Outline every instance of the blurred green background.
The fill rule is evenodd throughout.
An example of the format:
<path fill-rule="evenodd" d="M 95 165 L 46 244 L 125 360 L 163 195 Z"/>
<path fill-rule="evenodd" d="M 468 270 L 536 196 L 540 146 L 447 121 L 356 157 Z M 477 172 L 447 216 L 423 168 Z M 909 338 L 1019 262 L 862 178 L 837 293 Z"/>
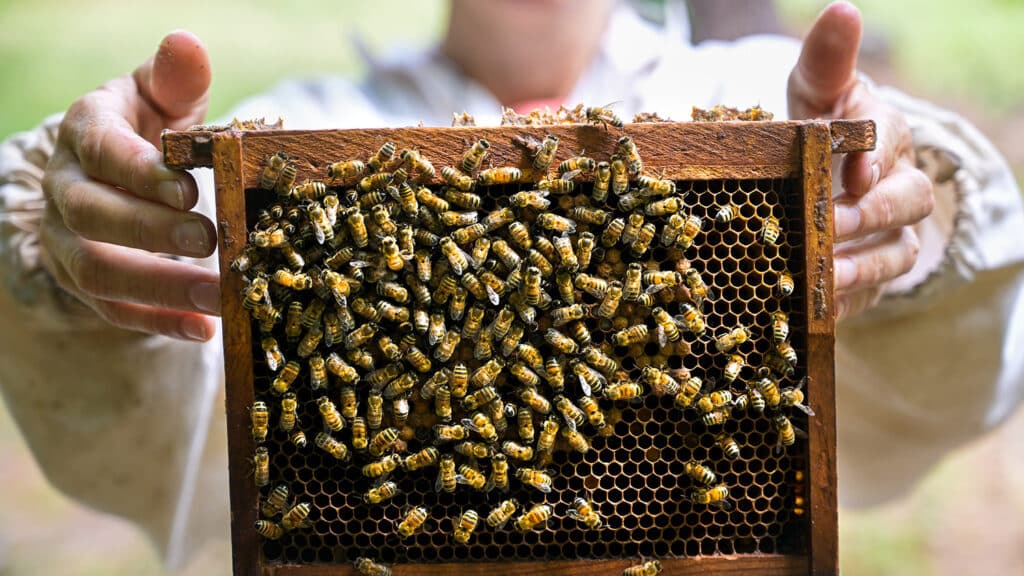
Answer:
<path fill-rule="evenodd" d="M 210 117 L 221 116 L 243 97 L 267 88 L 286 76 L 325 73 L 358 74 L 363 68 L 350 42 L 353 34 L 361 36 L 372 51 L 427 44 L 439 36 L 445 17 L 445 0 L 310 0 L 294 4 L 265 0 L 196 1 L 37 0 L 32 2 L 0 0 L 0 139 L 33 126 L 49 114 L 65 109 L 76 97 L 113 77 L 130 71 L 153 52 L 164 32 L 187 27 L 204 39 L 211 53 L 215 70 Z M 908 499 L 871 511 L 841 512 L 841 555 L 844 574 L 1024 574 L 1024 473 L 1019 438 L 1024 437 L 1024 414 L 1020 413 L 1007 427 L 951 455 Z M 997 143 L 1021 178 L 1024 167 L 1024 2 L 1013 0 L 902 0 L 859 0 L 867 22 L 863 64 L 872 76 L 954 109 L 972 119 Z M 5 411 L 0 413 L 0 576 L 45 574 L 118 576 L 159 573 L 159 561 L 142 536 L 131 525 L 73 504 L 46 484 Z M 799 36 L 825 3 L 817 0 L 781 0 L 777 3 L 782 28 Z M 206 575 L 225 568 L 226 543 L 215 543 L 187 572 Z M 719 0 L 744 4 L 750 0 Z"/>

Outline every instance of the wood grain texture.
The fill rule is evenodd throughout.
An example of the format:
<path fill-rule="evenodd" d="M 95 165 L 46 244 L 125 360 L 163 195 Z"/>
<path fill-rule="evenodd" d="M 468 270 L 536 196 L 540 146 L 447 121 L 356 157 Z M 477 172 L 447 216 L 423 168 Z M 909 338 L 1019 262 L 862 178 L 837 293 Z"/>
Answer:
<path fill-rule="evenodd" d="M 416 148 L 438 168 L 444 165 L 457 165 L 468 144 L 479 138 L 487 138 L 492 145 L 485 165 L 516 165 L 523 169 L 526 179 L 540 179 L 531 170 L 530 161 L 522 146 L 513 143 L 512 136 L 527 135 L 540 140 L 548 132 L 560 137 L 558 160 L 581 153 L 603 158 L 612 155 L 618 138 L 628 134 L 636 142 L 647 172 L 673 179 L 748 178 L 769 178 L 798 176 L 800 163 L 798 130 L 807 122 L 724 122 L 720 123 L 683 123 L 629 124 L 622 130 L 583 125 L 565 125 L 542 127 L 482 127 L 277 131 L 256 131 L 242 132 L 246 150 L 245 187 L 255 187 L 262 164 L 274 153 L 282 151 L 295 159 L 298 170 L 297 181 L 325 178 L 327 164 L 353 158 L 366 159 L 368 149 L 375 149 L 387 141 L 394 141 L 399 148 Z M 209 142 L 214 132 L 165 132 L 163 136 L 165 163 L 172 168 L 210 167 Z M 873 121 L 834 121 L 833 152 L 868 150 L 874 148 L 875 130 Z M 439 171 L 434 183 L 440 183 Z"/>
<path fill-rule="evenodd" d="M 215 135 L 212 142 L 215 177 L 220 268 L 221 272 L 222 324 L 226 378 L 226 405 L 228 433 L 233 569 L 235 575 L 257 575 L 259 570 L 259 540 L 253 526 L 257 516 L 256 504 L 258 495 L 252 476 L 252 458 L 255 448 L 249 428 L 249 411 L 254 399 L 250 320 L 239 296 L 243 288 L 242 275 L 230 273 L 230 263 L 245 246 L 245 197 L 240 169 L 243 164 L 242 138 L 237 134 L 224 133 Z"/>
<path fill-rule="evenodd" d="M 810 466 L 809 491 L 809 511 L 811 530 L 811 575 L 838 574 L 838 532 L 834 373 L 833 234 L 833 212 L 831 182 L 831 150 L 830 133 L 826 124 L 804 126 L 802 133 L 803 184 L 802 188 L 805 223 L 804 254 L 808 297 L 806 301 L 808 328 L 808 404 L 815 412 L 815 416 L 809 418 L 808 449 Z"/>
<path fill-rule="evenodd" d="M 622 560 L 526 562 L 439 564 L 397 565 L 392 567 L 394 576 L 493 576 L 497 574 L 504 576 L 621 576 L 624 569 L 639 563 L 639 559 Z M 726 576 L 791 576 L 807 574 L 808 558 L 803 556 L 775 555 L 737 555 L 733 556 L 701 557 L 661 560 L 665 575 L 680 576 L 706 576 L 712 574 Z M 357 576 L 357 572 L 350 566 L 331 566 L 321 565 L 301 566 L 278 565 L 264 567 L 263 576 Z"/>

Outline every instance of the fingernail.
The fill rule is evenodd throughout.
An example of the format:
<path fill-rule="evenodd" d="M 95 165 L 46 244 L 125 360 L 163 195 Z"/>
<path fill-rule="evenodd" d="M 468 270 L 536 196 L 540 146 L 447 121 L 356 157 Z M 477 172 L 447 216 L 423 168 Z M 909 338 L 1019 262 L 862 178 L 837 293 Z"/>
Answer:
<path fill-rule="evenodd" d="M 871 186 L 869 187 L 873 188 L 877 185 L 880 180 L 880 164 L 876 161 L 871 161 L 871 175 L 872 173 Z"/>
<path fill-rule="evenodd" d="M 218 284 L 210 282 L 201 282 L 190 287 L 189 294 L 193 304 L 198 309 L 211 314 L 219 314 L 220 310 L 220 292 Z"/>
<path fill-rule="evenodd" d="M 174 208 L 183 209 L 183 204 L 184 190 L 182 184 L 177 180 L 168 180 L 160 183 L 157 187 L 157 198 L 163 203 Z"/>
<path fill-rule="evenodd" d="M 851 206 L 840 204 L 836 204 L 835 209 L 835 233 L 838 238 L 845 238 L 855 233 L 858 229 L 860 225 L 860 211 Z"/>
<path fill-rule="evenodd" d="M 188 253 L 204 255 L 209 251 L 210 240 L 206 228 L 200 220 L 194 219 L 190 219 L 177 227 L 174 233 L 174 242 L 181 251 Z"/>
<path fill-rule="evenodd" d="M 198 317 L 190 316 L 183 319 L 181 326 L 183 334 L 189 339 L 202 342 L 206 341 L 208 338 L 205 321 Z"/>
<path fill-rule="evenodd" d="M 852 262 L 846 258 L 836 258 L 834 261 L 834 290 L 840 290 L 848 287 L 855 281 L 856 273 L 856 269 Z"/>

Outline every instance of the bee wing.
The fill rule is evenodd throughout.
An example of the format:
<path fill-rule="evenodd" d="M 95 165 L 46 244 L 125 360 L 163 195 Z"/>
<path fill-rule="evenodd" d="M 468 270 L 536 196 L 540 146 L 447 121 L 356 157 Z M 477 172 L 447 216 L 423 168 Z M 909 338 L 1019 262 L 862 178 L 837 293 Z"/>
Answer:
<path fill-rule="evenodd" d="M 648 294 L 655 294 L 661 291 L 668 286 L 664 284 L 651 284 L 646 287 L 645 292 Z"/>
<path fill-rule="evenodd" d="M 577 176 L 582 173 L 582 170 L 571 170 L 560 175 L 560 180 L 573 180 Z"/>
<path fill-rule="evenodd" d="M 664 329 L 661 325 L 658 325 L 656 329 L 657 337 L 660 346 L 663 348 L 668 344 L 668 339 Z"/>
<path fill-rule="evenodd" d="M 485 290 L 488 296 L 488 300 L 494 305 L 500 305 L 500 297 L 498 293 L 489 285 L 485 285 Z M 475 267 L 479 267 L 478 263 Z"/>
<path fill-rule="evenodd" d="M 814 411 L 808 406 L 804 404 L 800 403 L 795 403 L 794 407 L 802 411 L 809 416 L 815 416 Z"/>
<path fill-rule="evenodd" d="M 592 396 L 592 392 L 593 392 L 591 387 L 582 376 L 577 376 L 579 380 L 582 393 L 586 396 Z M 575 426 L 574 422 L 571 428 L 575 430 Z"/>
<path fill-rule="evenodd" d="M 713 505 L 721 508 L 722 510 L 729 511 L 733 509 L 733 505 L 731 501 L 727 499 L 713 503 Z"/>
<path fill-rule="evenodd" d="M 280 366 L 275 356 L 271 351 L 267 351 L 266 354 L 267 366 L 272 372 L 276 372 Z"/>

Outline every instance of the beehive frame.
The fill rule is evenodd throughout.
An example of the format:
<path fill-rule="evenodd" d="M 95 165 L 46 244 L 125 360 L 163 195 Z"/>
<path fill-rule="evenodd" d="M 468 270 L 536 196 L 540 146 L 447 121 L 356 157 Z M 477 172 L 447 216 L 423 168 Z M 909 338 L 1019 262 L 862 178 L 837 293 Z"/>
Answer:
<path fill-rule="evenodd" d="M 622 133 L 632 137 L 641 151 L 646 171 L 667 179 L 693 181 L 790 179 L 801 196 L 795 203 L 802 207 L 802 244 L 791 258 L 799 260 L 805 275 L 797 282 L 807 326 L 793 326 L 806 336 L 807 403 L 817 414 L 808 421 L 806 451 L 808 492 L 806 553 L 737 554 L 661 559 L 670 574 L 832 574 L 838 572 L 835 447 L 834 340 L 831 167 L 833 154 L 869 150 L 874 147 L 874 124 L 869 121 L 806 122 L 746 122 L 627 124 L 623 130 L 581 125 L 484 128 L 476 127 L 301 131 L 193 131 L 164 133 L 164 152 L 167 165 L 176 168 L 213 167 L 215 173 L 225 359 L 234 574 L 239 575 L 300 575 L 355 574 L 350 564 L 296 564 L 264 563 L 260 541 L 252 526 L 257 517 L 258 492 L 251 479 L 251 455 L 255 447 L 249 428 L 248 410 L 254 399 L 251 319 L 241 306 L 242 277 L 229 271 L 229 265 L 246 244 L 246 190 L 255 188 L 265 159 L 279 150 L 298 160 L 298 180 L 321 178 L 327 164 L 344 158 L 362 157 L 385 141 L 394 141 L 401 147 L 415 147 L 439 166 L 457 164 L 467 142 L 483 137 L 492 142 L 490 163 L 521 166 L 529 179 L 529 158 L 510 139 L 519 133 L 541 138 L 549 132 L 558 136 L 566 150 L 584 150 L 596 157 L 609 157 Z M 609 560 L 553 560 L 528 562 L 502 559 L 499 570 L 506 574 L 618 574 L 639 560 L 635 557 Z M 497 568 L 493 562 L 395 564 L 395 574 L 489 574 Z"/>

